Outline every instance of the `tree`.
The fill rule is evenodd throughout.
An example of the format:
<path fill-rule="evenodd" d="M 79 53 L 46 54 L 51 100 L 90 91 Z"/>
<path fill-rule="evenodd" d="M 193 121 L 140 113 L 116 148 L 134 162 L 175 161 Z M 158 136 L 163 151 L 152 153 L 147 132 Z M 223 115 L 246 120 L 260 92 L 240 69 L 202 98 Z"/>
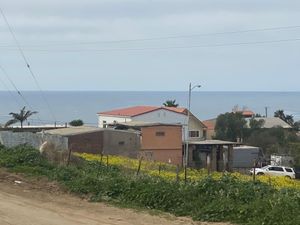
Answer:
<path fill-rule="evenodd" d="M 29 111 L 31 110 L 26 111 L 25 106 L 20 110 L 20 113 L 16 113 L 12 112 L 8 114 L 14 118 L 10 120 L 5 124 L 5 127 L 7 127 L 18 122 L 20 122 L 21 126 L 22 129 L 23 127 L 23 122 L 27 120 L 30 116 L 33 116 L 31 115 L 38 113 L 35 111 Z"/>
<path fill-rule="evenodd" d="M 69 125 L 74 126 L 82 126 L 84 124 L 82 120 L 80 119 L 76 119 L 78 120 L 71 120 L 73 121 L 69 122 Z"/>
<path fill-rule="evenodd" d="M 218 139 L 230 141 L 237 141 L 237 138 L 243 139 L 243 131 L 245 127 L 246 129 L 246 121 L 243 117 L 241 113 L 236 113 L 232 112 L 230 113 L 220 114 L 217 118 L 215 129 L 216 134 L 215 138 Z"/>
<path fill-rule="evenodd" d="M 296 122 L 294 122 L 294 118 L 293 115 L 285 115 L 284 110 L 278 110 L 274 113 L 274 117 L 278 117 L 287 123 L 291 126 L 297 131 L 300 129 L 300 125 L 299 123 L 300 121 Z"/>
<path fill-rule="evenodd" d="M 265 122 L 264 119 L 259 119 L 251 118 L 249 122 L 249 125 L 251 129 L 257 129 L 262 128 Z"/>
<path fill-rule="evenodd" d="M 166 107 L 177 107 L 180 105 L 176 103 L 176 100 L 165 100 L 167 101 L 162 104 Z"/>
<path fill-rule="evenodd" d="M 287 123 L 292 126 L 294 126 L 294 120 L 292 115 L 285 115 L 284 110 L 278 110 L 274 113 L 274 117 L 277 117 L 281 119 Z"/>
<path fill-rule="evenodd" d="M 300 121 L 298 121 L 294 123 L 294 126 L 297 131 L 300 131 Z"/>
<path fill-rule="evenodd" d="M 278 110 L 274 112 L 274 117 L 277 117 L 285 121 L 285 117 L 284 110 Z"/>

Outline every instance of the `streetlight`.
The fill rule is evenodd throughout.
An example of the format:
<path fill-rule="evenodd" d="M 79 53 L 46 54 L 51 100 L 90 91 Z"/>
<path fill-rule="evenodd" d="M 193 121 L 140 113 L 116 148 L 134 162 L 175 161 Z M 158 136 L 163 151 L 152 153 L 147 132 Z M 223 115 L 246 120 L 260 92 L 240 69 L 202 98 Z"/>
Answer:
<path fill-rule="evenodd" d="M 188 109 L 187 126 L 187 137 L 186 141 L 185 156 L 185 166 L 184 170 L 185 176 L 185 183 L 187 179 L 187 168 L 188 164 L 189 148 L 189 125 L 190 115 L 191 99 L 191 94 L 192 90 L 196 88 L 200 88 L 202 86 L 200 85 L 196 85 L 192 86 L 191 82 L 189 85 L 189 89 L 188 104 Z"/>

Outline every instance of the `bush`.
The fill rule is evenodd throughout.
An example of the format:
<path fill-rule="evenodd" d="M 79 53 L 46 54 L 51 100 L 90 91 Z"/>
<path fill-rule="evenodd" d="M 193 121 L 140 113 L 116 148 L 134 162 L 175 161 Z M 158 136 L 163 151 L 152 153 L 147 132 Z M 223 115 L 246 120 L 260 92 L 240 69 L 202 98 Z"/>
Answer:
<path fill-rule="evenodd" d="M 82 126 L 84 124 L 82 120 L 80 119 L 76 119 L 78 120 L 71 120 L 73 121 L 69 122 L 69 125 L 74 126 Z"/>
<path fill-rule="evenodd" d="M 279 190 L 265 183 L 258 182 L 242 181 L 231 175 L 224 175 L 219 179 L 215 179 L 211 176 L 207 176 L 206 178 L 186 184 L 147 175 L 137 176 L 122 170 L 115 166 L 107 166 L 99 162 L 84 162 L 83 164 L 66 166 L 52 165 L 41 156 L 38 151 L 26 146 L 21 146 L 16 148 L 10 149 L 0 147 L 0 166 L 7 167 L 15 171 L 36 175 L 43 175 L 52 180 L 56 180 L 72 192 L 82 195 L 86 195 L 95 201 L 105 200 L 117 202 L 128 205 L 151 209 L 155 209 L 181 216 L 190 216 L 196 220 L 205 221 L 229 221 L 237 224 L 258 225 L 295 225 L 299 224 L 300 218 L 300 191 L 295 189 L 283 189 Z"/>

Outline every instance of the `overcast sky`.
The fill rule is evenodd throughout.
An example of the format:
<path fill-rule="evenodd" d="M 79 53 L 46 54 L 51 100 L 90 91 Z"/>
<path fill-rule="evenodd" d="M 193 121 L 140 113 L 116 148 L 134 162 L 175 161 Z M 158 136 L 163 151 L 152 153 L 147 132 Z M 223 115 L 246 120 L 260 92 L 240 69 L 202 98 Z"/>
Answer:
<path fill-rule="evenodd" d="M 237 0 L 119 0 L 25 0 L 1 1 L 1 7 L 7 18 L 43 90 L 149 90 L 182 91 L 187 90 L 189 82 L 202 84 L 204 91 L 300 91 L 300 12 L 300 1 L 264 0 Z M 37 88 L 2 17 L 0 17 L 0 64 L 7 72 L 10 78 L 20 90 L 36 90 Z M 12 89 L 11 84 L 0 70 L 0 90 Z"/>

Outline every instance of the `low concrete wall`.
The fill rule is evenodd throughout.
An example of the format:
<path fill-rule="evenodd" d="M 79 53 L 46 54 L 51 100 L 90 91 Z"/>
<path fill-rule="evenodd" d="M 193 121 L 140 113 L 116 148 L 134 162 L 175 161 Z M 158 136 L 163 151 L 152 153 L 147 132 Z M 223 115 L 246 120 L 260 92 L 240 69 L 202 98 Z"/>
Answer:
<path fill-rule="evenodd" d="M 140 136 L 138 133 L 125 131 L 113 130 L 105 130 L 103 134 L 103 154 L 115 155 L 119 155 L 133 158 L 137 158 L 139 150 L 140 150 Z"/>
<path fill-rule="evenodd" d="M 68 139 L 64 137 L 56 135 L 50 135 L 41 133 L 23 132 L 1 131 L 0 132 L 0 143 L 7 147 L 14 147 L 19 145 L 23 145 L 25 144 L 33 147 L 39 149 L 40 146 L 46 141 L 52 144 L 54 144 L 53 145 L 55 149 L 64 150 L 68 149 Z"/>
<path fill-rule="evenodd" d="M 54 147 L 54 150 L 69 150 L 69 149 L 73 152 L 83 152 L 97 154 L 103 153 L 103 154 L 127 156 L 133 158 L 137 158 L 138 152 L 140 149 L 140 135 L 137 133 L 125 131 L 111 130 L 108 129 L 99 131 L 66 136 L 43 133 L 43 132 L 38 133 L 24 132 L 0 131 L 0 143 L 7 147 L 12 147 L 25 144 L 33 147 L 39 149 L 42 144 L 46 141 Z"/>

